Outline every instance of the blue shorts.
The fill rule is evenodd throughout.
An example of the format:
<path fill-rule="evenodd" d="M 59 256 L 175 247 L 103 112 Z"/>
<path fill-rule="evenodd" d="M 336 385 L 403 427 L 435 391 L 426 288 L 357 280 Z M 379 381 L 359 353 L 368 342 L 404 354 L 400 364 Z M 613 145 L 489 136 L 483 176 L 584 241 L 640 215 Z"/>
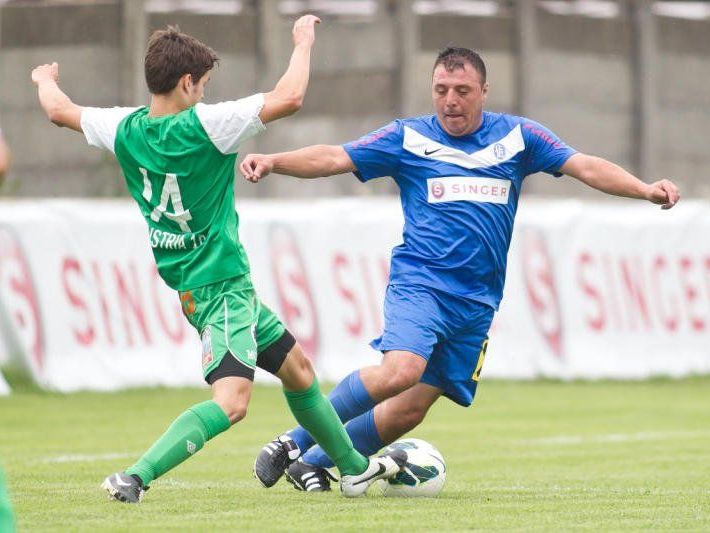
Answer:
<path fill-rule="evenodd" d="M 421 356 L 428 362 L 420 381 L 443 390 L 446 397 L 463 406 L 470 406 L 474 397 L 488 342 L 488 333 L 494 314 L 494 308 L 479 302 L 449 294 L 428 287 L 416 286 L 388 285 L 384 305 L 385 325 L 383 335 L 369 344 L 375 349 L 384 352 L 391 350 L 405 350 Z"/>

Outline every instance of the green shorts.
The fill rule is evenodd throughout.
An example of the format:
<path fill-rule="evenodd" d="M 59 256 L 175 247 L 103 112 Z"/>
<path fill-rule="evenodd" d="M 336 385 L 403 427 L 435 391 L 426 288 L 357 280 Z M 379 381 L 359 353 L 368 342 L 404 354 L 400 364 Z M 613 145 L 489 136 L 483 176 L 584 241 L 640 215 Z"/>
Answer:
<path fill-rule="evenodd" d="M 257 355 L 281 338 L 285 332 L 284 326 L 274 313 L 257 298 L 249 273 L 240 276 L 191 290 L 179 292 L 183 312 L 192 326 L 196 328 L 200 335 L 202 343 L 202 368 L 205 379 L 219 365 L 227 354 L 234 357 L 239 363 L 251 371 L 252 377 L 257 361 Z"/>

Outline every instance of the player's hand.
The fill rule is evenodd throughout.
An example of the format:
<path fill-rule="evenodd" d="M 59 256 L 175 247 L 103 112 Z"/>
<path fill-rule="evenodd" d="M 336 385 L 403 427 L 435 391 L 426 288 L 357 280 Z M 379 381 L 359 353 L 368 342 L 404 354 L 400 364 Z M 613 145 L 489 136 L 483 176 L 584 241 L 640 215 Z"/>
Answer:
<path fill-rule="evenodd" d="M 672 208 L 680 199 L 680 194 L 677 186 L 671 181 L 666 179 L 665 179 L 649 184 L 646 195 L 646 199 L 651 202 L 662 206 L 661 208 L 665 210 Z"/>
<path fill-rule="evenodd" d="M 242 174 L 247 180 L 255 183 L 269 174 L 273 169 L 274 164 L 272 159 L 268 155 L 260 154 L 249 154 L 244 159 L 239 166 L 239 169 Z"/>
<path fill-rule="evenodd" d="M 293 28 L 293 35 L 294 47 L 303 44 L 308 46 L 312 46 L 315 40 L 315 24 L 320 23 L 320 18 L 313 15 L 304 15 L 295 21 Z"/>
<path fill-rule="evenodd" d="M 40 65 L 33 69 L 31 76 L 32 81 L 37 85 L 46 81 L 52 81 L 56 83 L 59 81 L 59 67 L 57 62 Z"/>

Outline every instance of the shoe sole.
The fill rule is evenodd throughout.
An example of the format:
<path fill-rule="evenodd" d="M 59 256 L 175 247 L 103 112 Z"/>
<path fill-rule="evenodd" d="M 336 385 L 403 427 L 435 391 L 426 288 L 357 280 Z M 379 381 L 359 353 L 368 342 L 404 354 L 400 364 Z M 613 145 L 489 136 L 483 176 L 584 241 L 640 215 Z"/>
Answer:
<path fill-rule="evenodd" d="M 305 490 L 295 481 L 293 479 L 288 473 L 289 472 L 285 472 L 285 478 L 287 482 L 293 486 L 295 490 L 301 491 Z"/>

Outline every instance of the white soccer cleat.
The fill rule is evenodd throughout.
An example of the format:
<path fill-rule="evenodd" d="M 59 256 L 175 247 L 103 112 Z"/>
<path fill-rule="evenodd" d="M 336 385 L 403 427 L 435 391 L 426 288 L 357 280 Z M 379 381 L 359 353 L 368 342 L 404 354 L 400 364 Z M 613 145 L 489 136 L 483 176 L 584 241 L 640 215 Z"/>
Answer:
<path fill-rule="evenodd" d="M 341 475 L 340 486 L 342 494 L 346 497 L 357 497 L 363 495 L 374 482 L 381 479 L 387 479 L 396 476 L 402 469 L 407 462 L 407 452 L 401 449 L 394 449 L 374 458 L 370 458 L 368 468 L 362 473 L 358 475 Z"/>

